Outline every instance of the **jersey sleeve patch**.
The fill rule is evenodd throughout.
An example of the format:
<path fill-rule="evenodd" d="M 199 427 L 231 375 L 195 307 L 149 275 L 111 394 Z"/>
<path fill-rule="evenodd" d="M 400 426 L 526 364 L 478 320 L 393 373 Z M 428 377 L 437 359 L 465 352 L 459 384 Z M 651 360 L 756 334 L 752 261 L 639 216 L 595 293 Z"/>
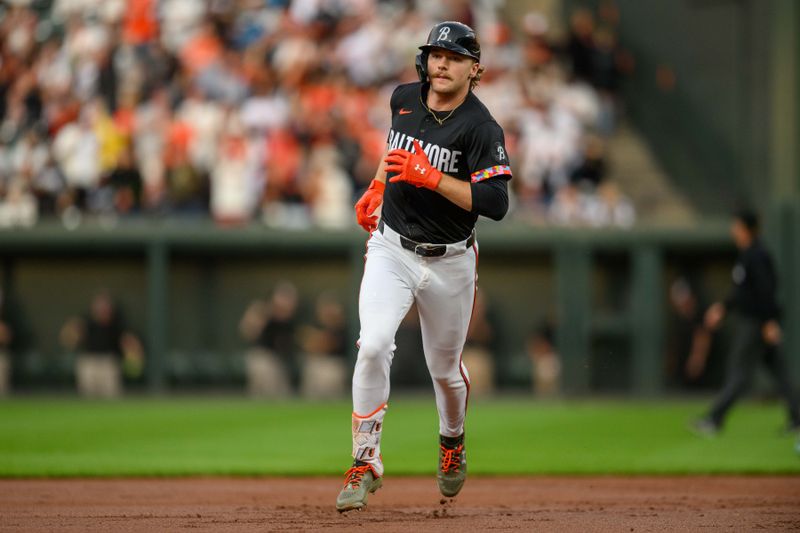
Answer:
<path fill-rule="evenodd" d="M 475 172 L 471 174 L 471 182 L 476 183 L 495 176 L 504 175 L 511 176 L 511 169 L 509 165 L 496 165 Z"/>

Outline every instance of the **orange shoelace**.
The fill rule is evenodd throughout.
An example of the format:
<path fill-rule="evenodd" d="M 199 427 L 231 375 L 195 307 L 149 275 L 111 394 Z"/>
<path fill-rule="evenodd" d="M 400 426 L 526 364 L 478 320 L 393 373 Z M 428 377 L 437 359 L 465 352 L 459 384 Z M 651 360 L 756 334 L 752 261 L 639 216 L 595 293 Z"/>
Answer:
<path fill-rule="evenodd" d="M 452 470 L 456 472 L 459 470 L 461 463 L 463 444 L 454 448 L 450 448 L 440 445 L 441 450 L 443 454 L 441 467 L 443 472 L 447 473 Z"/>
<path fill-rule="evenodd" d="M 366 472 L 370 469 L 369 465 L 364 465 L 362 466 L 354 466 L 349 469 L 345 474 L 345 486 L 350 485 L 354 488 L 358 488 L 360 485 L 363 477 Z"/>

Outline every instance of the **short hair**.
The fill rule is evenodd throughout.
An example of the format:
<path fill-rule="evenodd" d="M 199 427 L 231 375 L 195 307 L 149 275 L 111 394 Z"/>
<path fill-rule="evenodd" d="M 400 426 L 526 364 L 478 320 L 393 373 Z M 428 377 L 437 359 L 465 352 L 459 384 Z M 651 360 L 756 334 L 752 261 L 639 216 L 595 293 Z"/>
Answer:
<path fill-rule="evenodd" d="M 758 232 L 759 228 L 759 219 L 757 214 L 753 211 L 749 209 L 739 209 L 734 215 L 734 219 L 742 223 L 750 232 L 754 234 Z"/>

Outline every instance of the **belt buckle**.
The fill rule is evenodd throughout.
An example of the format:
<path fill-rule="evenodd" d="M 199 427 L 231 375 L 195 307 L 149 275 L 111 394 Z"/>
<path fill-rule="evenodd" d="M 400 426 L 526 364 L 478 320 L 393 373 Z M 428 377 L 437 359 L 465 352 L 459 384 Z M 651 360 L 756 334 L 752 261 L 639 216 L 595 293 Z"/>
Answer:
<path fill-rule="evenodd" d="M 437 245 L 425 243 L 416 243 L 414 249 L 414 254 L 424 257 L 431 257 L 436 256 L 440 245 Z M 438 255 L 444 255 L 443 253 Z"/>
<path fill-rule="evenodd" d="M 415 243 L 414 249 L 414 253 L 419 256 L 426 257 L 428 254 L 428 249 L 429 251 L 428 245 L 421 243 Z"/>

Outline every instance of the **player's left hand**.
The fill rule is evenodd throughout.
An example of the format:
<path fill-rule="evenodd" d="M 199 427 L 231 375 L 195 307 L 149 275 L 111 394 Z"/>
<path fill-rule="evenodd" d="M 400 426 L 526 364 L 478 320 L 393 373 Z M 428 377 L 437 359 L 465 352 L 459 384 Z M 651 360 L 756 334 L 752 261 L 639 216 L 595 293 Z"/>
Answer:
<path fill-rule="evenodd" d="M 373 179 L 368 188 L 356 204 L 355 211 L 358 224 L 366 231 L 370 233 L 376 229 L 378 221 L 378 216 L 373 214 L 382 203 L 385 186 L 383 182 Z"/>
<path fill-rule="evenodd" d="M 398 174 L 391 178 L 388 180 L 393 183 L 403 181 L 414 185 L 417 187 L 424 187 L 433 190 L 437 188 L 442 178 L 442 173 L 431 164 L 417 140 L 413 142 L 414 153 L 401 149 L 396 149 L 391 151 L 384 160 L 387 165 L 385 168 L 386 172 L 393 172 Z"/>

